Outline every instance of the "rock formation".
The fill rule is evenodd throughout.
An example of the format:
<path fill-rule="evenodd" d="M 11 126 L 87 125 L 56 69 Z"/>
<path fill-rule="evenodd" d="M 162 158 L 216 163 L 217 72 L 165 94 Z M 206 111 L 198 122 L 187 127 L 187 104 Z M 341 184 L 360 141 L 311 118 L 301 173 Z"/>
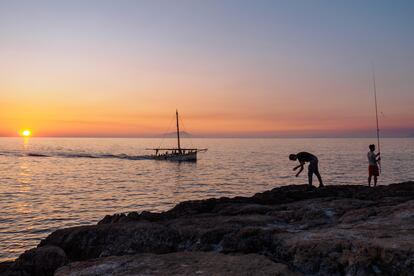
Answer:
<path fill-rule="evenodd" d="M 177 252 L 166 254 L 144 254 L 117 256 L 106 257 L 82 262 L 76 262 L 63 267 L 56 272 L 55 276 L 97 275 L 119 275 L 119 276 L 140 274 L 145 275 L 228 275 L 273 275 L 277 276 L 300 275 L 289 270 L 286 265 L 273 262 L 265 257 L 257 254 L 232 255 L 209 252 Z"/>
<path fill-rule="evenodd" d="M 303 185 L 281 187 L 249 197 L 224 198 L 182 202 L 172 209 L 162 213 L 142 212 L 107 216 L 96 225 L 68 228 L 55 231 L 40 243 L 38 247 L 22 254 L 15 262 L 0 264 L 0 275 L 52 275 L 57 268 L 57 275 L 169 275 L 193 275 L 197 274 L 212 275 L 278 275 L 295 274 L 318 275 L 372 275 L 376 274 L 399 275 L 414 275 L 414 181 L 373 188 L 362 186 L 329 186 L 317 189 Z"/>

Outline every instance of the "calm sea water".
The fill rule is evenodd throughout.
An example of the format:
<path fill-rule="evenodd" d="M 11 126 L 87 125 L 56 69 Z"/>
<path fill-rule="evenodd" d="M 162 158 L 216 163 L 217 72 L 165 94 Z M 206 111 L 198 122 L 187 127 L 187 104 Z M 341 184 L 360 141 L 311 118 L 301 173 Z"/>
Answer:
<path fill-rule="evenodd" d="M 198 163 L 178 163 L 163 161 L 146 160 L 143 156 L 149 154 L 144 148 L 174 145 L 175 139 L 88 139 L 50 138 L 0 138 L 0 261 L 14 258 L 37 243 L 51 232 L 59 228 L 96 223 L 107 214 L 142 210 L 160 211 L 165 210 L 184 200 L 241 195 L 247 196 L 282 185 L 306 183 L 306 171 L 297 179 L 292 169 L 296 164 L 288 159 L 289 154 L 305 150 L 316 154 L 320 161 L 320 170 L 326 184 L 366 184 L 367 172 L 366 154 L 369 146 L 376 139 L 183 139 L 184 146 L 209 147 L 208 153 L 200 154 Z M 414 180 L 414 139 L 383 139 L 382 146 L 383 170 L 380 180 L 381 184 Z"/>

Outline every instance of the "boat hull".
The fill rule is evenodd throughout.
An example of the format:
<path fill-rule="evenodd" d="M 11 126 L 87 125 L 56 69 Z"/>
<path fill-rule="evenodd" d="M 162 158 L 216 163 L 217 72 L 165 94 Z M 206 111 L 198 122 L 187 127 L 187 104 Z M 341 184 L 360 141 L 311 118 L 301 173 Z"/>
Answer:
<path fill-rule="evenodd" d="M 181 162 L 196 162 L 197 160 L 197 152 L 191 152 L 189 153 L 184 153 L 186 154 L 180 153 L 174 153 L 155 155 L 152 157 L 156 160 L 163 160 Z"/>

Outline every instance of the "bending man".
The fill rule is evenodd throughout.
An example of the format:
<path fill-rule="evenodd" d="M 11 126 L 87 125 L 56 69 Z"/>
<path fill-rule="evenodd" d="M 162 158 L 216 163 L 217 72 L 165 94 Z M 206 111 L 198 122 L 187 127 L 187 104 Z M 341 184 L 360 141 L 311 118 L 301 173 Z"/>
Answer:
<path fill-rule="evenodd" d="M 323 182 L 320 174 L 318 168 L 318 158 L 314 155 L 310 153 L 306 152 L 300 152 L 296 154 L 291 154 L 289 155 L 289 159 L 293 161 L 298 160 L 300 164 L 292 169 L 296 171 L 299 167 L 300 169 L 296 175 L 297 178 L 303 170 L 306 162 L 309 162 L 308 169 L 308 177 L 309 185 L 313 186 L 312 185 L 312 178 L 314 173 L 317 177 L 319 181 L 319 187 L 324 187 Z"/>

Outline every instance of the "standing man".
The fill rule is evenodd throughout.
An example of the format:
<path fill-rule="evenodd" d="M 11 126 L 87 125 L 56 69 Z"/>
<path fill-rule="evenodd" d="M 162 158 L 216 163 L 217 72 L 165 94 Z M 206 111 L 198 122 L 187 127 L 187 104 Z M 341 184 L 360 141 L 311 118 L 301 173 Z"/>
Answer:
<path fill-rule="evenodd" d="M 293 161 L 298 160 L 300 164 L 292 169 L 295 171 L 299 168 L 300 168 L 299 172 L 296 175 L 297 178 L 303 170 L 306 162 L 309 162 L 308 169 L 308 177 L 309 185 L 312 186 L 312 178 L 314 173 L 317 177 L 319 181 L 319 187 L 324 187 L 321 176 L 318 169 L 318 158 L 314 155 L 310 153 L 306 152 L 300 152 L 296 154 L 291 154 L 289 155 L 289 159 Z"/>
<path fill-rule="evenodd" d="M 376 155 L 375 150 L 375 146 L 376 145 L 372 144 L 368 146 L 370 150 L 367 155 L 369 164 L 368 170 L 369 174 L 368 179 L 368 185 L 371 186 L 371 179 L 373 175 L 374 177 L 374 188 L 377 184 L 377 178 L 379 175 L 379 169 L 378 162 L 381 160 L 379 151 Z"/>

